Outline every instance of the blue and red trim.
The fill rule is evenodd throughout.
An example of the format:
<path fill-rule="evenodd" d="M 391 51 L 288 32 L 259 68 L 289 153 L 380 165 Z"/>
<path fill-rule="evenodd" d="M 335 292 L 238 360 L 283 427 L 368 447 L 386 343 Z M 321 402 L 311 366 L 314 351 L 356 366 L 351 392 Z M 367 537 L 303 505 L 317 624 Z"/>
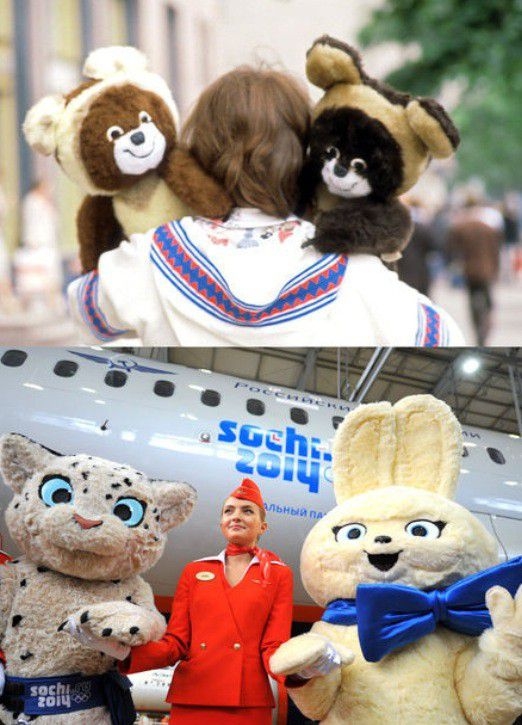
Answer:
<path fill-rule="evenodd" d="M 334 301 L 345 274 L 348 258 L 343 255 L 325 255 L 286 283 L 273 301 L 265 305 L 254 305 L 246 303 L 235 296 L 221 274 L 208 257 L 191 242 L 181 222 L 172 222 L 155 230 L 151 251 L 151 261 L 169 282 L 182 294 L 201 309 L 221 321 L 236 325 L 257 327 L 278 324 L 306 315 Z"/>
<path fill-rule="evenodd" d="M 418 307 L 418 328 L 415 342 L 416 346 L 426 347 L 430 348 L 442 346 L 447 344 L 448 333 L 447 328 L 439 312 L 433 307 L 424 303 L 420 303 Z"/>
<path fill-rule="evenodd" d="M 107 320 L 99 305 L 98 296 L 99 276 L 96 270 L 82 276 L 77 289 L 78 308 L 87 327 L 98 339 L 104 342 L 108 341 L 125 334 L 128 330 L 120 330 L 110 325 Z"/>

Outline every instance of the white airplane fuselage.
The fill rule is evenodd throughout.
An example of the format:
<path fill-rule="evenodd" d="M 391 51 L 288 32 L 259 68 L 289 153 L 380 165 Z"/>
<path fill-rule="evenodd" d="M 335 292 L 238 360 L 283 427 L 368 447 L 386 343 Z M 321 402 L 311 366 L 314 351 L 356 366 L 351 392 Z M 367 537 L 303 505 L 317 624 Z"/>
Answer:
<path fill-rule="evenodd" d="M 245 475 L 259 483 L 266 503 L 269 529 L 261 545 L 277 552 L 295 571 L 295 605 L 312 605 L 298 577 L 300 550 L 305 536 L 318 519 L 335 505 L 332 486 L 331 445 L 336 425 L 355 404 L 337 399 L 166 363 L 89 348 L 28 348 L 17 353 L 0 347 L 0 433 L 19 432 L 59 452 L 68 454 L 83 452 L 132 465 L 152 477 L 187 481 L 197 489 L 199 499 L 193 514 L 185 524 L 171 532 L 163 557 L 145 577 L 159 597 L 171 597 L 181 570 L 186 562 L 220 551 L 224 546 L 219 527 L 220 505 Z M 503 558 L 522 554 L 522 442 L 518 437 L 465 426 L 464 431 L 464 456 L 456 500 L 475 513 L 496 538 Z M 17 552 L 1 517 L 0 529 L 7 552 Z M 0 511 L 5 510 L 12 494 L 0 481 Z"/>

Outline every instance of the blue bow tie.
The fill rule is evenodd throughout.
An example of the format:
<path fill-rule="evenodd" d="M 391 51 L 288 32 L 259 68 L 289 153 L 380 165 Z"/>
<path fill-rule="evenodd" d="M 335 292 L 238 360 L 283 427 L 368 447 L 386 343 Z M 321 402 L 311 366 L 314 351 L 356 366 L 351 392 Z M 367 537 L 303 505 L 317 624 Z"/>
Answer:
<path fill-rule="evenodd" d="M 356 599 L 338 599 L 330 602 L 321 620 L 334 624 L 352 625 L 357 624 L 362 653 L 367 661 L 376 662 L 396 648 L 404 646 L 434 631 L 439 622 L 452 630 L 476 637 L 492 625 L 490 616 L 485 604 L 485 594 L 492 586 L 499 585 L 507 589 L 513 597 L 522 582 L 522 556 L 464 578 L 444 589 L 426 592 L 407 586 L 391 584 L 362 584 L 357 587 Z"/>

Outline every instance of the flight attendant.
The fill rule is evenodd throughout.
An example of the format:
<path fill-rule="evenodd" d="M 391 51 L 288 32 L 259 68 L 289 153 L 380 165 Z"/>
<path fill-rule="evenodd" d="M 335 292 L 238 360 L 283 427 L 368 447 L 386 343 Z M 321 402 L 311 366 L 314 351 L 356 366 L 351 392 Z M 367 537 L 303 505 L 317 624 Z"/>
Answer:
<path fill-rule="evenodd" d="M 227 544 L 226 548 L 218 554 L 189 563 L 183 570 L 174 596 L 171 615 L 166 633 L 161 640 L 132 648 L 128 657 L 120 665 L 121 672 L 128 674 L 178 663 L 166 700 L 172 704 L 170 722 L 181 725 L 199 725 L 206 723 L 221 725 L 270 725 L 274 701 L 268 677 L 270 657 L 280 644 L 289 638 L 292 614 L 292 571 L 274 553 L 258 548 L 258 539 L 267 529 L 263 500 L 258 486 L 251 480 L 245 479 L 225 500 L 221 514 L 220 527 Z"/>

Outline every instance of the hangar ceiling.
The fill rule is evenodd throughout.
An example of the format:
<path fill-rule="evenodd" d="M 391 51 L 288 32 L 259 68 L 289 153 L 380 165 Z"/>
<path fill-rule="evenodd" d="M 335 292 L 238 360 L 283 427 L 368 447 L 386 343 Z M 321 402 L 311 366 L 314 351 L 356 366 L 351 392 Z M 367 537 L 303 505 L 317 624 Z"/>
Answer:
<path fill-rule="evenodd" d="M 189 367 L 209 369 L 216 372 L 342 398 L 370 402 L 384 399 L 394 402 L 406 395 L 431 392 L 451 405 L 461 423 L 520 435 L 520 407 L 522 403 L 522 348 L 449 348 L 433 350 L 422 348 L 136 348 L 131 351 L 137 355 L 185 365 Z M 471 357 L 476 357 L 481 365 L 472 375 L 463 372 L 463 363 Z M 518 395 L 518 412 L 515 399 Z"/>

